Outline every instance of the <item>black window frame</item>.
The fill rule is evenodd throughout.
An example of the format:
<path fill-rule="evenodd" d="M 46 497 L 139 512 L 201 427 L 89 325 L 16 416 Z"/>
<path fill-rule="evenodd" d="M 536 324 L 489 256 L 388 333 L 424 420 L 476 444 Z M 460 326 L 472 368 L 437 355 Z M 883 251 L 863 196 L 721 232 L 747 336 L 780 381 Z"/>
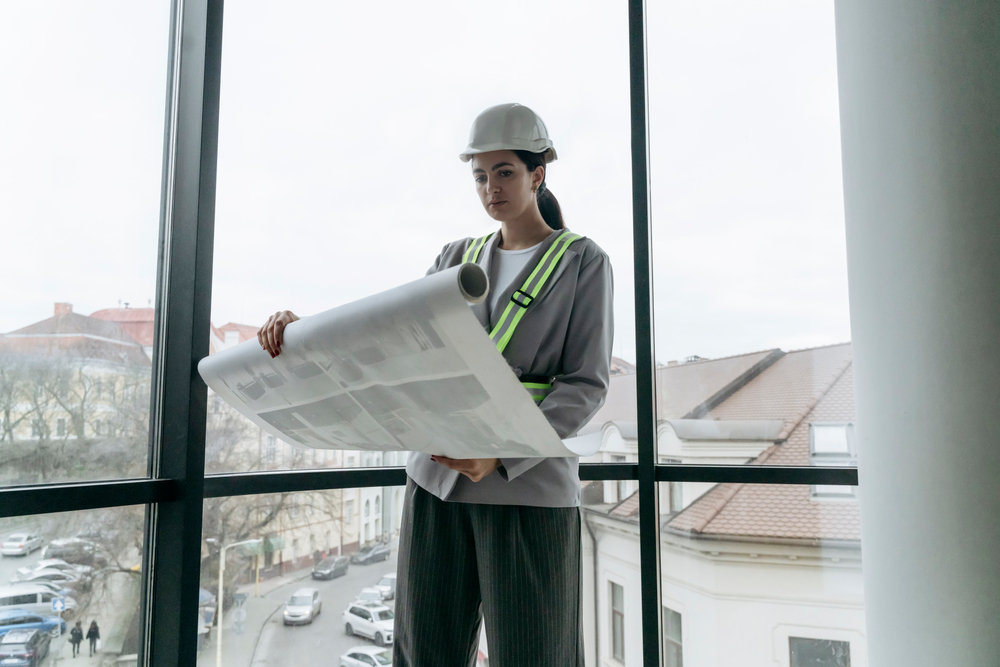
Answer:
<path fill-rule="evenodd" d="M 207 388 L 196 371 L 197 361 L 207 355 L 210 322 L 223 14 L 223 0 L 174 0 L 171 11 L 157 287 L 148 469 L 146 478 L 0 488 L 0 516 L 5 517 L 138 505 L 146 506 L 141 602 L 140 665 L 160 667 L 197 665 L 197 633 L 190 621 L 197 614 L 202 535 L 203 500 L 225 496 L 406 485 L 405 468 L 389 467 L 216 474 L 205 475 L 204 454 L 208 400 Z M 658 482 L 690 482 L 858 486 L 857 467 L 813 466 L 790 467 L 659 464 L 656 457 L 656 400 L 654 380 L 653 318 L 648 139 L 645 0 L 628 0 L 632 191 L 637 387 L 638 461 L 634 463 L 597 463 L 580 465 L 581 480 L 637 480 L 639 493 L 642 665 L 661 665 L 661 614 Z"/>

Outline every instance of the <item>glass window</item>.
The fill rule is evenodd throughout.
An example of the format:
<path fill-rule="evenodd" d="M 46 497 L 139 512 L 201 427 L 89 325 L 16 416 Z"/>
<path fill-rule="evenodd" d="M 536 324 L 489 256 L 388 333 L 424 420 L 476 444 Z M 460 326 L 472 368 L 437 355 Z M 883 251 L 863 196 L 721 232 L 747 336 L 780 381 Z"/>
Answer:
<path fill-rule="evenodd" d="M 830 647 L 849 642 L 852 650 L 864 651 L 865 635 L 864 591 L 858 503 L 815 502 L 809 485 L 721 484 L 703 486 L 683 481 L 686 498 L 693 498 L 679 514 L 661 510 L 660 545 L 664 656 L 669 660 L 673 654 L 689 665 L 770 665 L 775 659 L 774 646 L 806 633 L 839 640 L 826 645 L 832 656 L 847 655 Z M 836 662 L 795 662 L 791 664 L 812 665 L 842 665 Z M 816 654 L 801 650 L 804 661 Z M 661 486 L 661 499 L 667 490 Z"/>
<path fill-rule="evenodd" d="M 400 516 L 392 513 L 393 504 L 383 504 L 388 513 L 386 524 L 392 528 L 389 559 L 372 565 L 353 564 L 329 578 L 314 574 L 317 553 L 304 550 L 310 534 L 330 534 L 329 540 L 315 544 L 320 560 L 353 554 L 361 548 L 359 515 L 348 518 L 344 510 L 348 497 L 357 502 L 362 493 L 382 494 L 383 489 L 343 489 L 295 493 L 300 507 L 311 507 L 313 512 L 290 513 L 290 493 L 205 499 L 203 525 L 202 594 L 200 660 L 214 661 L 221 629 L 214 616 L 219 591 L 220 551 L 226 546 L 223 576 L 221 637 L 224 664 L 249 664 L 257 662 L 304 665 L 336 662 L 350 650 L 368 642 L 361 637 L 345 635 L 344 611 L 371 619 L 367 611 L 355 605 L 359 592 L 395 570 Z M 316 588 L 323 608 L 309 626 L 284 628 L 280 619 L 286 602 L 302 587 Z M 244 596 L 245 622 L 237 626 L 234 600 Z M 392 609 L 396 601 L 387 599 L 384 603 Z M 309 605 L 312 599 L 308 595 L 302 605 Z"/>
<path fill-rule="evenodd" d="M 625 624 L 624 603 L 624 591 L 622 586 L 613 582 L 609 582 L 610 597 L 611 629 L 610 637 L 612 647 L 611 652 L 613 657 L 620 662 L 624 662 L 625 658 L 625 637 L 624 628 Z"/>
<path fill-rule="evenodd" d="M 627 11 L 610 3 L 513 1 L 498 15 L 491 6 L 471 4 L 447 13 L 447 21 L 429 20 L 425 7 L 395 2 L 388 13 L 383 6 L 296 2 L 282 8 L 259 0 L 226 7 L 213 278 L 211 348 L 214 353 L 238 341 L 250 341 L 267 317 L 286 307 L 300 315 L 315 314 L 421 277 L 447 242 L 492 232 L 496 227 L 477 199 L 469 165 L 458 160 L 476 114 L 489 106 L 510 100 L 530 106 L 543 117 L 560 151 L 546 178 L 570 228 L 593 239 L 609 254 L 615 271 L 615 372 L 624 386 L 634 382 L 634 331 Z M 247 471 L 261 467 L 260 429 L 232 415 L 216 426 L 210 414 L 206 469 L 212 472 Z M 539 49 L 539 34 L 523 30 L 524 15 L 545 28 L 543 64 L 532 58 L 506 57 L 503 83 L 481 75 L 486 54 L 474 55 L 476 47 L 500 39 L 509 54 L 527 54 Z M 354 466 L 365 460 L 340 451 L 332 461 L 317 461 L 279 440 L 275 467 Z M 599 438 L 611 422 L 635 422 L 629 406 L 611 405 L 591 423 Z"/>
<path fill-rule="evenodd" d="M 810 410 L 815 401 L 825 402 L 826 421 L 852 421 L 851 361 L 833 2 L 743 4 L 716 0 L 705 2 L 652 3 L 648 7 L 648 79 L 657 369 L 656 376 L 660 460 L 696 464 L 809 465 L 808 426 L 800 422 L 817 420 Z"/>
<path fill-rule="evenodd" d="M 848 425 L 823 425 L 813 424 L 811 428 L 812 432 L 812 450 L 814 455 L 833 455 L 848 456 L 851 452 L 848 440 Z"/>
<path fill-rule="evenodd" d="M 137 653 L 143 551 L 145 528 L 145 510 L 140 506 L 5 518 L 0 518 L 0 550 L 5 556 L 0 562 L 0 636 L 14 629 L 35 630 L 51 635 L 51 644 L 46 663 L 72 660 L 72 649 L 68 641 L 73 623 L 82 620 L 85 633 L 91 621 L 96 619 L 108 653 L 120 654 Z M 13 559 L 8 548 L 9 536 L 26 528 L 31 532 L 24 537 L 42 536 L 31 549 Z M 46 577 L 52 570 L 44 560 L 58 558 L 66 562 L 57 579 Z"/>
<path fill-rule="evenodd" d="M 166 0 L 144 3 L 110 0 L 96 3 L 2 3 L 0 13 L 0 89 L 6 91 L 0 137 L 4 158 L 0 164 L 0 220 L 4 221 L 4 245 L 9 250 L 0 266 L 0 330 L 0 485 L 14 485 L 145 476 L 147 464 L 148 423 L 160 201 L 170 2 Z M 98 421 L 115 423 L 114 434 L 99 441 L 93 425 Z M 123 390 L 142 386 L 142 393 Z"/>
<path fill-rule="evenodd" d="M 680 613 L 664 606 L 662 610 L 663 618 L 663 650 L 665 667 L 683 667 L 682 632 L 682 618 Z"/>
<path fill-rule="evenodd" d="M 804 638 L 798 637 L 789 637 L 790 667 L 851 667 L 850 642 Z"/>

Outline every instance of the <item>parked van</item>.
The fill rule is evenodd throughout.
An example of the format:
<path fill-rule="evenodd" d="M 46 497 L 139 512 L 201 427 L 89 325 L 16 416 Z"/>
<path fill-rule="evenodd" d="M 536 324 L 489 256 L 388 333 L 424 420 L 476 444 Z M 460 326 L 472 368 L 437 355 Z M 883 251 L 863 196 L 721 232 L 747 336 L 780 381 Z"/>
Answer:
<path fill-rule="evenodd" d="M 19 585 L 0 587 L 0 610 L 11 608 L 16 608 L 40 614 L 53 615 L 52 599 L 61 597 L 48 587 L 35 584 L 21 584 Z M 65 605 L 65 611 L 69 616 L 78 606 L 76 600 L 70 597 L 63 597 Z"/>

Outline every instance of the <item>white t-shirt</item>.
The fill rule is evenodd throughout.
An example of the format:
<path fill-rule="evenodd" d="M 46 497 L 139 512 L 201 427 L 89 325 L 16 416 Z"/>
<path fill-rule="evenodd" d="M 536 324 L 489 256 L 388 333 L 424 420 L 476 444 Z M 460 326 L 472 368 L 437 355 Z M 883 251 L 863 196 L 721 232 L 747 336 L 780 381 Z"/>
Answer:
<path fill-rule="evenodd" d="M 491 259 L 490 274 L 490 292 L 488 300 L 489 307 L 491 312 L 495 309 L 501 295 L 510 285 L 515 278 L 531 259 L 532 253 L 542 244 L 540 243 L 534 246 L 520 250 L 511 250 L 495 249 Z"/>

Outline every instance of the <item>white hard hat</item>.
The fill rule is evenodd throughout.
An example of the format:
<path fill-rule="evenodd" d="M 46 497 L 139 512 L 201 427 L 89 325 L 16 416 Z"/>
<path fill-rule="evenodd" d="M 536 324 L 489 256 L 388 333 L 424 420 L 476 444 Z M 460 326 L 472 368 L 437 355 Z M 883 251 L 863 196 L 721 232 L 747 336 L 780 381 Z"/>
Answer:
<path fill-rule="evenodd" d="M 468 147 L 460 155 L 460 159 L 465 162 L 470 161 L 475 154 L 499 150 L 523 150 L 535 153 L 544 153 L 546 163 L 556 160 L 557 155 L 542 119 L 528 107 L 515 103 L 509 103 L 490 107 L 478 115 L 472 126 Z"/>

